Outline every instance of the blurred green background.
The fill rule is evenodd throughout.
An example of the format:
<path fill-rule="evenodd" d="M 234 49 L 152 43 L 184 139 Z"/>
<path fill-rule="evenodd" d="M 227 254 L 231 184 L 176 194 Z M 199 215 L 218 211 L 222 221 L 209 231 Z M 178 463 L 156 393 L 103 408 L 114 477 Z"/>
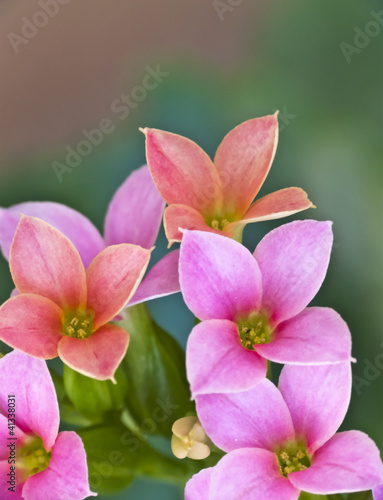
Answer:
<path fill-rule="evenodd" d="M 86 214 L 101 230 L 108 201 L 129 172 L 145 163 L 144 138 L 137 127 L 152 126 L 191 137 L 212 156 L 224 134 L 240 122 L 280 110 L 280 139 L 275 161 L 261 194 L 292 185 L 304 188 L 318 208 L 301 216 L 334 221 L 335 242 L 329 273 L 314 303 L 335 308 L 348 323 L 353 335 L 353 355 L 357 358 L 352 403 L 343 428 L 365 430 L 383 450 L 383 337 L 382 154 L 383 10 L 380 25 L 371 11 L 380 12 L 381 2 L 284 0 L 221 2 L 133 2 L 117 0 L 111 3 L 98 1 L 64 5 L 50 22 L 16 52 L 4 41 L 0 54 L 6 74 L 0 88 L 2 115 L 2 161 L 0 173 L 0 207 L 28 200 L 50 200 L 64 203 Z M 93 130 L 103 118 L 109 118 L 115 128 L 71 172 L 64 173 L 60 183 L 52 167 L 52 161 L 64 163 L 67 145 L 75 148 L 84 137 L 82 130 Z M 179 296 L 157 300 L 149 305 L 157 321 L 184 344 L 194 322 Z M 148 65 L 169 74 L 144 98 L 138 97 L 126 118 L 112 106 L 124 91 L 130 94 L 144 80 Z M 136 479 L 128 490 L 112 498 L 138 500 L 151 498 L 173 500 L 183 498 L 175 487 Z M 21 33 L 22 15 L 31 18 L 40 7 L 37 2 L 1 2 L 3 41 L 10 32 Z M 244 242 L 252 251 L 264 233 L 290 219 L 247 226 Z M 5 301 L 13 287 L 5 259 L 0 259 L 0 300 Z M 161 231 L 155 255 L 156 259 L 166 252 L 166 239 Z"/>

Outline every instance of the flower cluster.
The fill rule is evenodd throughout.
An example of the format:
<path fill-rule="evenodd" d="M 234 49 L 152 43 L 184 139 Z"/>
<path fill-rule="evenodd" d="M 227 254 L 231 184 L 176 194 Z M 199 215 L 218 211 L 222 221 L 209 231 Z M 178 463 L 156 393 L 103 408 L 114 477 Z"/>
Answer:
<path fill-rule="evenodd" d="M 374 500 L 382 500 L 383 466 L 376 444 L 360 431 L 337 432 L 347 412 L 351 396 L 351 334 L 345 321 L 330 307 L 309 306 L 326 277 L 333 243 L 332 222 L 301 220 L 287 223 L 265 235 L 252 254 L 241 242 L 245 224 L 288 216 L 314 206 L 302 189 L 294 187 L 283 189 L 253 201 L 264 183 L 275 155 L 278 137 L 277 114 L 247 121 L 232 130 L 221 142 L 213 162 L 199 146 L 184 137 L 154 129 L 145 129 L 147 164 L 133 173 L 116 192 L 106 213 L 104 237 L 83 214 L 54 202 L 31 202 L 0 209 L 0 248 L 9 265 L 15 288 L 10 297 L 0 308 L 0 339 L 15 350 L 0 360 L 0 436 L 7 441 L 10 418 L 6 411 L 8 394 L 14 394 L 18 409 L 15 422 L 14 492 L 4 480 L 10 467 L 6 456 L 0 455 L 1 498 L 33 500 L 82 499 L 95 494 L 90 491 L 84 446 L 76 432 L 58 432 L 59 410 L 55 390 L 45 361 L 58 357 L 65 363 L 62 401 L 70 400 L 83 414 L 68 420 L 89 424 L 88 435 L 106 435 L 109 441 L 111 422 L 123 422 L 138 435 L 140 417 L 144 423 L 152 418 L 162 425 L 173 412 L 159 399 L 149 397 L 153 378 L 184 398 L 183 369 L 179 347 L 155 326 L 147 311 L 137 304 L 181 291 L 186 305 L 198 320 L 188 339 L 186 352 L 187 394 L 188 408 L 168 425 L 163 434 L 173 433 L 171 444 L 175 457 L 199 460 L 185 491 L 185 500 L 298 499 L 301 493 L 325 495 L 373 490 Z M 146 273 L 162 218 L 169 245 L 180 241 L 180 249 L 168 253 Z M 142 453 L 133 461 L 138 470 L 150 471 L 153 460 L 164 460 L 153 475 L 168 474 L 169 461 L 145 444 L 149 462 L 141 466 Z M 284 364 L 277 387 L 271 374 L 272 363 Z M 118 382 L 118 368 L 132 384 L 117 383 L 117 392 L 106 384 Z M 95 441 L 90 438 L 89 452 L 97 454 Z M 110 426 L 94 430 L 91 424 L 100 422 Z M 146 400 L 154 399 L 159 406 L 153 410 Z M 100 416 L 99 401 L 105 406 L 105 418 Z M 127 353 L 130 331 L 135 339 Z M 126 485 L 134 477 L 128 468 Z M 81 403 L 85 395 L 92 409 Z M 172 459 L 170 470 L 179 463 Z M 159 418 L 159 408 L 166 414 Z"/>

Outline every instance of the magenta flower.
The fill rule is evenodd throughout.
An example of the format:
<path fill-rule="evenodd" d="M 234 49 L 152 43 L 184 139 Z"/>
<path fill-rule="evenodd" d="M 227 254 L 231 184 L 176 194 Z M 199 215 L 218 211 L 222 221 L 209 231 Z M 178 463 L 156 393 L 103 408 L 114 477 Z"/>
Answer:
<path fill-rule="evenodd" d="M 77 249 L 86 268 L 90 263 L 106 246 L 127 243 L 138 245 L 149 250 L 155 243 L 161 222 L 165 204 L 158 192 L 152 180 L 147 166 L 143 166 L 132 173 L 116 192 L 109 206 L 105 220 L 104 238 L 90 221 L 80 213 L 62 204 L 50 202 L 32 202 L 15 205 L 7 209 L 0 208 L 0 247 L 4 256 L 8 260 L 12 242 L 21 213 L 27 215 L 39 218 L 52 225 L 70 239 Z M 178 265 L 179 251 L 177 250 L 168 254 L 155 265 L 147 274 L 128 304 L 131 305 L 180 291 L 178 275 Z"/>
<path fill-rule="evenodd" d="M 42 360 L 36 359 L 18 351 L 13 351 L 0 360 L 0 438 L 2 445 L 0 449 L 0 495 L 3 500 L 21 500 L 62 499 L 81 500 L 97 494 L 90 492 L 88 481 L 88 472 L 84 447 L 80 437 L 74 432 L 59 432 L 59 409 L 55 390 L 46 363 Z M 15 418 L 16 425 L 9 419 Z"/>
<path fill-rule="evenodd" d="M 150 257 L 150 251 L 136 245 L 122 244 L 107 247 L 94 258 L 86 270 L 75 247 L 64 235 L 47 223 L 33 217 L 23 216 L 18 225 L 10 252 L 10 268 L 13 280 L 20 295 L 11 298 L 0 307 L 0 339 L 12 347 L 39 358 L 50 359 L 58 356 L 70 367 L 83 374 L 100 380 L 113 379 L 114 373 L 125 354 L 130 337 L 122 328 L 108 323 L 120 312 L 135 291 L 147 267 Z"/>
<path fill-rule="evenodd" d="M 229 237 L 236 237 L 247 223 L 279 218 L 288 216 L 314 206 L 302 189 L 294 187 L 283 189 L 263 197 L 253 203 L 267 176 L 275 155 L 278 139 L 278 127 L 277 114 L 249 120 L 236 127 L 225 136 L 217 151 L 213 162 L 209 157 L 196 143 L 182 136 L 150 128 L 145 128 L 147 161 L 154 181 L 160 193 L 168 205 L 164 214 L 164 225 L 169 244 L 182 239 L 182 233 L 179 228 L 198 230 L 222 234 Z"/>
<path fill-rule="evenodd" d="M 332 243 L 331 222 L 297 221 L 281 226 L 267 234 L 259 244 L 253 255 L 244 247 L 235 241 L 211 233 L 195 231 L 185 231 L 181 246 L 180 267 L 180 279 L 183 296 L 188 307 L 202 322 L 193 329 L 187 344 L 187 372 L 193 395 L 241 391 L 252 387 L 266 376 L 266 360 L 284 364 L 326 364 L 351 360 L 351 336 L 346 324 L 334 310 L 321 307 L 306 307 L 316 294 L 324 279 L 328 266 Z"/>
<path fill-rule="evenodd" d="M 369 490 L 383 481 L 383 467 L 376 444 L 364 433 L 357 431 L 336 432 L 343 420 L 350 402 L 351 388 L 351 371 L 349 362 L 323 366 L 284 366 L 279 381 L 279 391 L 267 378 L 251 389 L 240 393 L 202 395 L 197 397 L 197 412 L 202 425 L 214 444 L 227 453 L 214 468 L 206 469 L 193 477 L 186 486 L 185 500 L 251 500 L 255 499 L 282 500 L 297 500 L 301 491 L 322 495 Z"/>

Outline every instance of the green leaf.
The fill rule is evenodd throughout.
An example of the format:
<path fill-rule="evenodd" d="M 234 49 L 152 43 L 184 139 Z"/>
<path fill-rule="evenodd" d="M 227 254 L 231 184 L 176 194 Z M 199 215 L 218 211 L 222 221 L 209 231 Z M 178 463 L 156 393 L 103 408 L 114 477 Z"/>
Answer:
<path fill-rule="evenodd" d="M 115 378 L 117 383 L 115 385 L 110 381 L 100 381 L 85 376 L 73 370 L 64 364 L 64 378 L 63 380 L 65 391 L 75 410 L 92 423 L 101 423 L 107 416 L 108 412 L 122 409 L 124 405 L 124 401 L 127 391 L 127 382 L 125 374 L 121 368 L 116 371 Z"/>
<path fill-rule="evenodd" d="M 299 500 L 327 500 L 328 498 L 327 496 L 311 494 L 306 492 L 301 492 L 300 497 L 299 495 Z"/>
<path fill-rule="evenodd" d="M 186 377 L 185 360 L 185 353 L 176 340 L 153 321 L 148 308 L 143 304 L 127 308 L 126 318 L 119 324 L 130 333 L 130 344 L 123 364 L 127 374 L 129 387 L 129 409 L 139 424 L 143 433 L 150 434 L 160 434 L 170 437 L 173 422 L 189 413 L 195 413 L 194 404 L 190 401 L 191 395 Z"/>
<path fill-rule="evenodd" d="M 128 486 L 135 476 L 139 475 L 163 480 L 182 485 L 191 475 L 187 464 L 164 456 L 149 446 L 144 440 L 140 439 L 122 425 L 98 426 L 78 431 L 83 441 L 87 455 L 87 459 L 89 471 L 89 480 L 91 489 L 97 492 L 107 494 L 119 492 Z"/>

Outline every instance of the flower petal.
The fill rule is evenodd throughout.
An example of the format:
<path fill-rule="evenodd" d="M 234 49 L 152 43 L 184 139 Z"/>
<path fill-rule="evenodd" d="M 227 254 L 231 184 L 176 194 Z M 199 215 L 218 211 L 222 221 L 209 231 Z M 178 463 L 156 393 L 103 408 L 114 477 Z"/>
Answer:
<path fill-rule="evenodd" d="M 293 473 L 289 475 L 289 479 L 296 487 L 308 492 L 316 494 L 330 494 L 363 491 L 373 488 L 383 482 L 383 466 L 377 446 L 366 434 L 358 431 L 348 431 L 336 434 L 315 453 L 312 460 L 312 465 L 306 470 Z"/>
<path fill-rule="evenodd" d="M 182 136 L 159 130 L 146 128 L 144 132 L 146 137 L 146 155 L 152 177 L 160 193 L 168 204 L 184 204 L 206 214 L 213 213 L 222 206 L 222 192 L 221 181 L 214 165 L 209 157 L 196 143 Z"/>
<path fill-rule="evenodd" d="M 248 449 L 241 449 L 231 452 L 222 458 L 214 469 L 211 475 L 209 500 L 231 500 L 235 499 L 248 500 L 260 499 L 275 500 L 297 500 L 301 493 L 291 484 L 289 480 L 281 475 L 276 455 L 270 451 L 257 448 L 250 448 Z"/>
<path fill-rule="evenodd" d="M 7 344 L 30 355 L 45 359 L 51 359 L 57 356 L 57 345 L 62 336 L 61 330 L 62 326 L 62 310 L 52 301 L 44 297 L 31 294 L 21 294 L 6 301 L 0 308 L 0 339 Z"/>
<path fill-rule="evenodd" d="M 143 248 L 137 245 L 127 244 L 121 244 L 108 247 L 97 256 L 91 263 L 86 272 L 87 279 L 88 297 L 87 306 L 95 311 L 95 316 L 93 324 L 93 329 L 95 330 L 115 317 L 122 309 L 133 295 L 142 279 L 148 265 L 151 251 Z"/>
<path fill-rule="evenodd" d="M 234 230 L 239 225 L 255 222 L 277 219 L 290 216 L 306 209 L 315 207 L 308 198 L 307 194 L 302 188 L 292 187 L 280 190 L 265 196 L 256 201 L 249 209 L 240 221 L 231 223 L 227 227 L 228 230 Z"/>
<path fill-rule="evenodd" d="M 181 246 L 180 267 L 180 278 L 181 288 L 185 302 L 191 311 L 200 319 L 226 319 L 233 320 L 238 313 L 245 313 L 260 307 L 262 291 L 261 275 L 257 263 L 251 254 L 245 247 L 233 240 L 214 234 L 198 231 L 185 231 Z"/>
<path fill-rule="evenodd" d="M 210 500 L 209 490 L 212 472 L 215 469 L 211 468 L 206 469 L 202 469 L 199 473 L 196 474 L 187 482 L 185 490 L 185 500 Z"/>
<path fill-rule="evenodd" d="M 229 237 L 233 237 L 233 232 L 214 229 L 212 227 L 208 226 L 201 214 L 193 208 L 179 204 L 178 205 L 174 204 L 166 208 L 164 214 L 164 225 L 166 236 L 169 242 L 169 247 L 175 242 L 181 242 L 183 235 L 181 229 L 204 231 Z"/>
<path fill-rule="evenodd" d="M 91 261 L 105 246 L 104 240 L 99 232 L 89 219 L 80 213 L 60 203 L 48 202 L 29 202 L 12 206 L 8 209 L 0 209 L 0 245 L 4 255 L 8 260 L 9 252 L 15 231 L 20 219 L 20 214 L 36 217 L 50 224 L 65 235 L 74 245 L 78 251 L 81 257 L 85 267 L 87 267 Z"/>
<path fill-rule="evenodd" d="M 324 279 L 328 267 L 333 238 L 330 222 L 319 222 L 311 220 L 302 220 L 283 225 L 270 232 L 264 237 L 255 250 L 254 255 L 262 272 L 263 294 L 263 306 L 271 312 L 271 320 L 276 324 L 294 316 L 303 310 L 314 297 L 318 291 Z"/>
<path fill-rule="evenodd" d="M 9 480 L 9 476 L 6 475 L 10 473 L 10 464 L 8 464 L 8 456 L 6 460 L 0 460 L 0 484 L 1 500 L 25 500 L 22 495 L 22 484 L 17 484 L 14 491 L 7 489 L 12 486 L 6 482 Z"/>
<path fill-rule="evenodd" d="M 227 452 L 238 448 L 255 447 L 271 449 L 278 444 L 294 437 L 295 433 L 289 411 L 280 393 L 273 383 L 265 378 L 253 388 L 243 392 L 227 394 L 214 394 L 197 396 L 196 400 L 198 416 L 203 427 L 210 438 L 218 447 Z"/>
<path fill-rule="evenodd" d="M 380 485 L 373 489 L 373 500 L 383 500 L 383 484 Z"/>
<path fill-rule="evenodd" d="M 10 267 L 13 280 L 19 292 L 41 295 L 51 300 L 63 308 L 75 308 L 86 302 L 86 283 L 85 270 L 79 254 L 69 239 L 52 226 L 36 217 L 22 216 L 17 228 L 10 253 Z"/>
<path fill-rule="evenodd" d="M 105 380 L 109 379 L 114 381 L 114 374 L 125 354 L 129 343 L 129 336 L 127 332 L 121 328 L 112 324 L 108 324 L 100 328 L 88 338 L 84 339 L 77 339 L 69 337 L 63 337 L 58 346 L 58 353 L 63 362 L 76 371 L 86 376 L 99 380 Z"/>
<path fill-rule="evenodd" d="M 0 403 L 1 408 L 7 408 L 8 395 L 14 395 L 16 400 L 16 418 L 17 426 L 24 432 L 33 432 L 42 438 L 46 449 L 50 451 L 56 439 L 59 426 L 59 409 L 55 389 L 45 361 L 31 357 L 19 351 L 12 351 L 0 360 L 0 378 L 1 382 Z"/>
<path fill-rule="evenodd" d="M 105 238 L 107 245 L 113 245 L 123 243 L 129 243 L 138 245 L 148 249 L 154 245 L 158 233 L 162 218 L 165 203 L 159 193 L 151 177 L 148 167 L 144 165 L 130 175 L 117 191 L 112 199 L 107 212 L 105 222 Z"/>
<path fill-rule="evenodd" d="M 227 213 L 234 213 L 239 216 L 243 216 L 259 191 L 270 169 L 276 150 L 278 139 L 278 127 L 277 114 L 267 116 L 246 121 L 236 127 L 226 135 L 217 150 L 214 161 L 222 182 L 224 197 L 224 208 Z"/>
<path fill-rule="evenodd" d="M 297 435 L 305 436 L 310 453 L 314 452 L 333 436 L 343 421 L 349 405 L 351 394 L 351 367 L 349 362 L 328 365 L 314 366 L 302 366 L 286 365 L 282 370 L 279 381 L 279 388 L 289 408 Z"/>
<path fill-rule="evenodd" d="M 179 250 L 175 250 L 166 255 L 157 263 L 153 267 L 147 274 L 138 287 L 136 292 L 128 304 L 128 306 L 173 294 L 180 291 L 179 274 L 178 270 L 179 260 Z"/>
<path fill-rule="evenodd" d="M 60 432 L 52 449 L 52 454 L 48 469 L 29 477 L 26 481 L 23 488 L 23 497 L 27 500 L 41 500 L 50 498 L 60 500 L 70 499 L 73 500 L 82 500 L 90 496 L 98 496 L 89 490 L 88 476 L 88 471 L 86 459 L 86 453 L 81 438 L 73 431 Z"/>
<path fill-rule="evenodd" d="M 277 328 L 275 340 L 267 344 L 255 346 L 255 350 L 262 356 L 270 360 L 282 364 L 289 363 L 307 365 L 335 363 L 345 361 L 351 361 L 351 334 L 345 321 L 333 309 L 320 307 L 313 307 L 305 309 L 296 316 L 280 324 Z"/>
<path fill-rule="evenodd" d="M 186 358 L 187 372 L 193 397 L 202 394 L 222 393 L 243 391 L 255 386 L 259 381 L 265 378 L 267 369 L 267 362 L 255 352 L 248 350 L 242 346 L 239 339 L 238 328 L 236 324 L 227 320 L 208 320 L 199 324 L 194 328 L 189 337 L 186 352 Z"/>

